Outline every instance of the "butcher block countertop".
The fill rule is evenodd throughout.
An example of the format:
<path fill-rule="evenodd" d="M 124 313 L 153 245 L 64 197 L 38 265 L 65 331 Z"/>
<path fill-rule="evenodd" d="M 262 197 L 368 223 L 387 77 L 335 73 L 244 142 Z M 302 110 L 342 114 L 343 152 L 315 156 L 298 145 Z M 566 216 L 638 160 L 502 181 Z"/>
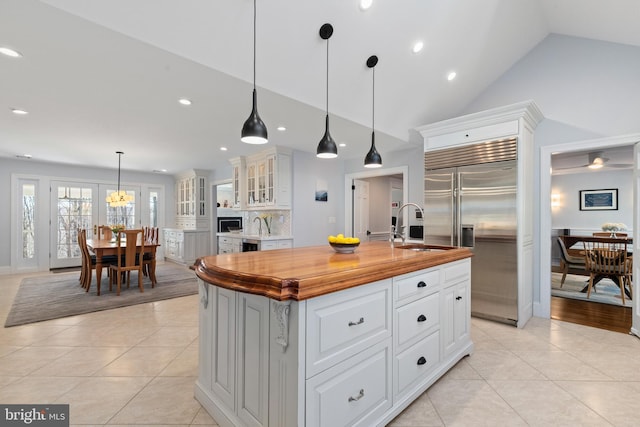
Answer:
<path fill-rule="evenodd" d="M 299 301 L 311 298 L 419 270 L 471 257 L 472 253 L 468 249 L 431 246 L 448 250 L 416 251 L 408 249 L 392 248 L 389 242 L 378 241 L 361 243 L 353 254 L 336 253 L 329 245 L 304 247 L 266 251 L 258 251 L 202 257 L 197 260 L 194 266 L 197 276 L 205 282 L 228 289 L 265 296 L 278 301 L 291 300 Z"/>

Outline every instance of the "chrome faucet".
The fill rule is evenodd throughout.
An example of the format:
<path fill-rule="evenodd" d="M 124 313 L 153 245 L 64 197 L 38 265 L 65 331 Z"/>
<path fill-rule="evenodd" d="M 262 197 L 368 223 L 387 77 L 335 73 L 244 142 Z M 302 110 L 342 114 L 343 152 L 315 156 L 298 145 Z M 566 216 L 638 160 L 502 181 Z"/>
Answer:
<path fill-rule="evenodd" d="M 259 229 L 258 232 L 259 236 L 262 236 L 262 225 L 261 218 L 259 217 L 255 217 L 253 221 L 255 222 L 257 220 L 259 225 Z"/>
<path fill-rule="evenodd" d="M 404 230 L 407 227 L 404 225 L 400 227 L 399 234 L 397 232 L 396 226 L 392 225 L 391 227 L 390 238 L 391 246 L 395 248 L 395 237 L 400 236 L 403 246 L 406 238 L 405 235 Z M 401 217 L 401 213 L 404 208 L 408 206 L 413 206 L 421 211 L 421 218 L 425 219 L 424 218 L 424 210 L 418 205 L 411 202 L 403 204 L 398 210 L 397 215 L 397 221 L 399 222 Z"/>

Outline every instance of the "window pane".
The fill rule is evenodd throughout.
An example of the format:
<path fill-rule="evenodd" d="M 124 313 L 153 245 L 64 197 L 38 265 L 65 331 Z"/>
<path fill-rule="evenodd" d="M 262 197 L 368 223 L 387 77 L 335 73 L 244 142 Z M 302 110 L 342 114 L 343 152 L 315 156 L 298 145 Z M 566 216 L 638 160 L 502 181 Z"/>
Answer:
<path fill-rule="evenodd" d="M 22 255 L 24 259 L 33 259 L 35 256 L 35 184 L 23 184 L 22 189 Z"/>

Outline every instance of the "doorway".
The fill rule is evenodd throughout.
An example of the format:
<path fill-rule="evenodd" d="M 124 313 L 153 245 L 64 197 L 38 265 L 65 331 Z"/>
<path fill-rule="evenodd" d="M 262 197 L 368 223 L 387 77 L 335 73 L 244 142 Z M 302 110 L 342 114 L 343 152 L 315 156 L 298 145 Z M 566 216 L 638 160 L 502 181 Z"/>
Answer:
<path fill-rule="evenodd" d="M 391 226 L 392 209 L 392 197 L 398 197 L 405 198 L 408 193 L 408 167 L 402 167 L 365 171 L 345 175 L 345 232 L 350 236 L 358 236 L 362 241 L 378 239 L 386 240 Z M 408 225 L 408 210 L 403 213 L 406 217 L 404 223 Z"/>
<path fill-rule="evenodd" d="M 632 146 L 640 141 L 640 135 L 627 135 L 629 136 L 616 137 L 574 142 L 540 147 L 540 195 L 548 194 L 550 197 L 541 197 L 539 214 L 540 218 L 540 228 L 539 232 L 540 240 L 539 298 L 535 312 L 535 316 L 551 318 L 551 279 L 552 257 L 551 245 L 552 231 L 552 207 L 551 162 L 552 156 L 557 154 L 624 146 Z M 633 302 L 633 311 L 637 312 L 640 305 L 637 298 Z M 638 213 L 634 211 L 634 231 L 639 225 L 635 219 Z M 637 197 L 638 183 L 635 182 L 634 197 Z M 637 259 L 634 263 L 634 271 L 637 271 Z M 634 324 L 632 331 L 640 326 Z M 633 205 L 636 206 L 638 200 L 634 200 Z M 634 290 L 638 288 L 634 283 Z"/>

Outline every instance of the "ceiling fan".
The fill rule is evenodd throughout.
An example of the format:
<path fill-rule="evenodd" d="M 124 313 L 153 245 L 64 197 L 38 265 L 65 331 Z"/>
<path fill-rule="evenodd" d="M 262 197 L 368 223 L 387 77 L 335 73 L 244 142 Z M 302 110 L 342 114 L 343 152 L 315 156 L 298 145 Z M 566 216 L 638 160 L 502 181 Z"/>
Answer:
<path fill-rule="evenodd" d="M 633 165 L 629 164 L 619 163 L 620 164 L 612 163 L 608 163 L 610 158 L 603 157 L 603 151 L 598 151 L 596 152 L 588 152 L 588 163 L 579 165 L 572 166 L 558 167 L 553 169 L 560 170 L 564 170 L 582 168 L 586 168 L 594 170 L 600 169 L 606 166 L 606 168 L 629 168 Z"/>

